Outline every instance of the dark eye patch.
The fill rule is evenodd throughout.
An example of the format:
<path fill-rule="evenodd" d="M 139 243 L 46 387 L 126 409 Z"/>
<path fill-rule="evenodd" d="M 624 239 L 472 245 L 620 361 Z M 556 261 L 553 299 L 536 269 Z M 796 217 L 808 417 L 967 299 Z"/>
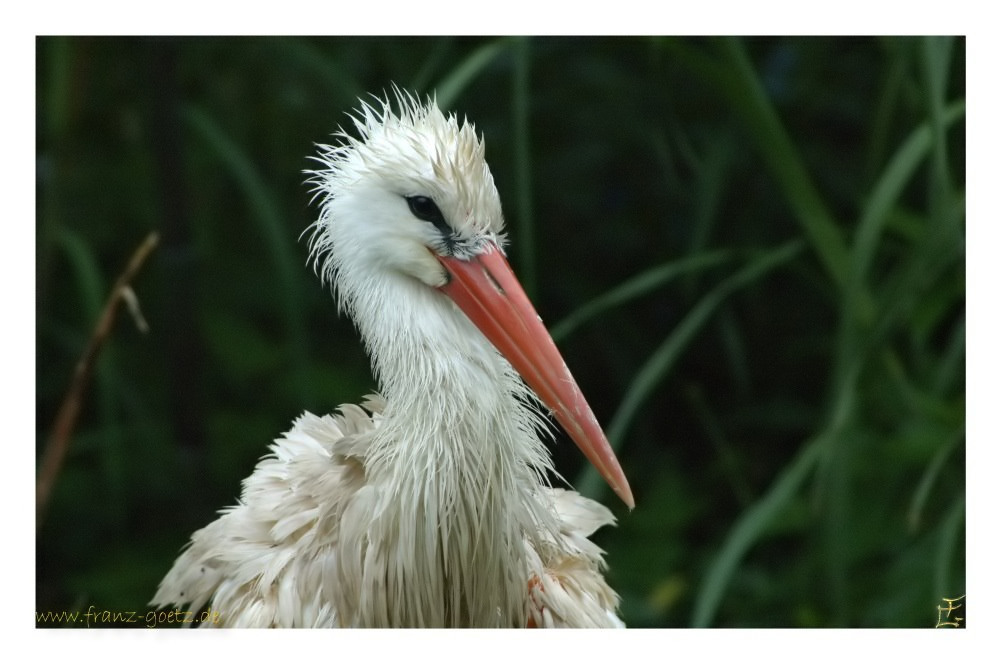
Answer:
<path fill-rule="evenodd" d="M 430 197 L 419 195 L 405 197 L 411 212 L 414 216 L 420 220 L 432 223 L 443 235 L 447 239 L 451 237 L 453 230 L 444 218 L 442 213 L 437 205 Z"/>

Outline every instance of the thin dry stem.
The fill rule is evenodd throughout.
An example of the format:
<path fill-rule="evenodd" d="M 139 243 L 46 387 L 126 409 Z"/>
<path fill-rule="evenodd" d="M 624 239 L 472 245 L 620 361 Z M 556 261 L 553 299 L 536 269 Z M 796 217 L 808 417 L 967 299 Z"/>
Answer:
<path fill-rule="evenodd" d="M 159 237 L 156 232 L 151 232 L 134 252 L 127 266 L 118 278 L 107 300 L 87 346 L 76 366 L 70 386 L 57 414 L 51 433 L 43 453 L 36 488 L 36 529 L 40 528 L 51 493 L 64 461 L 81 407 L 86 388 L 90 380 L 98 354 L 111 331 L 121 302 L 125 302 L 132 312 L 140 329 L 145 331 L 145 324 L 141 317 L 130 283 L 138 273 L 148 256 L 158 243 Z"/>

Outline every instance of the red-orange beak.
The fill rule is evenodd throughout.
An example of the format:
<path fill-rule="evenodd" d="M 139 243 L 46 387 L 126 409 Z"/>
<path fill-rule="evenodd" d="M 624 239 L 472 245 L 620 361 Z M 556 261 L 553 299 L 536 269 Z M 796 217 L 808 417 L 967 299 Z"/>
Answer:
<path fill-rule="evenodd" d="M 634 499 L 627 480 L 602 430 L 549 334 L 499 249 L 492 245 L 487 251 L 469 260 L 452 257 L 437 257 L 450 275 L 449 282 L 439 289 L 447 294 L 511 364 L 547 407 L 614 491 L 630 508 L 634 508 Z"/>

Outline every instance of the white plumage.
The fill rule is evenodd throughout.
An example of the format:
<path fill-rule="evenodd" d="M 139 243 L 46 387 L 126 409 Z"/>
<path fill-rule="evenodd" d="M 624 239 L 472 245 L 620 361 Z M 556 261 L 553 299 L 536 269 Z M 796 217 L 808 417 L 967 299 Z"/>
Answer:
<path fill-rule="evenodd" d="M 311 172 L 323 204 L 310 246 L 321 276 L 334 284 L 342 308 L 354 319 L 369 353 L 382 395 L 370 396 L 362 408 L 345 404 L 335 416 L 302 415 L 243 483 L 242 500 L 196 534 L 160 585 L 152 604 L 214 609 L 222 625 L 264 627 L 427 627 L 618 626 L 617 597 L 602 577 L 602 552 L 587 536 L 614 519 L 606 508 L 573 492 L 549 487 L 550 457 L 540 437 L 546 424 L 522 375 L 629 506 L 633 504 L 627 482 L 576 385 L 502 257 L 503 221 L 499 198 L 473 126 L 398 92 L 396 112 L 386 100 L 378 108 L 364 103 L 353 120 L 359 136 L 339 132 L 340 145 L 320 148 L 321 169 Z"/>

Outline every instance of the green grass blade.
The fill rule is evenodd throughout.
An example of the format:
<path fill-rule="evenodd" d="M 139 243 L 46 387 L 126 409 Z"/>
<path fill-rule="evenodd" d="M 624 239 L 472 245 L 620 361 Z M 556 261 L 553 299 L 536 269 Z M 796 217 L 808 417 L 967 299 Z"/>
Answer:
<path fill-rule="evenodd" d="M 931 162 L 932 172 L 930 191 L 930 209 L 933 216 L 938 218 L 942 216 L 942 211 L 949 206 L 952 193 L 952 186 L 948 163 L 946 135 L 948 121 L 946 117 L 946 95 L 954 37 L 950 36 L 926 36 L 921 39 L 924 72 L 927 90 L 924 97 L 928 107 L 933 145 Z"/>
<path fill-rule="evenodd" d="M 904 189 L 928 154 L 933 143 L 934 130 L 930 124 L 924 124 L 915 129 L 906 139 L 895 153 L 877 182 L 861 216 L 856 232 L 851 259 L 851 277 L 854 283 L 861 282 L 879 244 L 882 231 L 891 211 L 896 205 Z M 942 117 L 943 126 L 948 127 L 964 115 L 965 105 L 963 101 L 948 106 Z"/>
<path fill-rule="evenodd" d="M 726 61 L 718 66 L 724 70 L 715 78 L 722 91 L 750 129 L 749 133 L 785 195 L 813 249 L 835 283 L 842 287 L 846 281 L 848 260 L 846 244 L 832 213 L 825 204 L 799 153 L 759 80 L 740 40 L 729 38 L 721 41 L 721 52 Z"/>
<path fill-rule="evenodd" d="M 85 326 L 95 324 L 102 310 L 106 287 L 91 247 L 76 232 L 61 224 L 56 229 L 54 238 L 71 265 L 74 276 L 73 281 L 78 284 L 84 315 L 84 339 L 90 332 L 90 327 Z"/>
<path fill-rule="evenodd" d="M 942 469 L 948 459 L 964 438 L 964 428 L 960 432 L 939 448 L 927 467 L 913 495 L 907 518 L 910 531 L 916 532 L 921 524 L 923 511 L 932 489 L 936 483 Z"/>
<path fill-rule="evenodd" d="M 957 586 L 952 583 L 952 571 L 957 550 L 966 515 L 966 495 L 962 493 L 954 502 L 947 514 L 941 526 L 939 544 L 937 549 L 934 585 L 936 589 L 936 597 L 941 600 L 945 597 L 950 598 L 958 597 L 957 592 L 963 592 L 966 588 L 963 584 L 965 577 L 961 575 L 962 586 Z"/>
<path fill-rule="evenodd" d="M 64 212 L 61 192 L 64 185 L 64 167 L 63 154 L 67 144 L 66 136 L 69 129 L 72 111 L 74 43 L 67 37 L 54 37 L 46 40 L 41 47 L 49 52 L 49 66 L 38 74 L 40 82 L 48 74 L 48 102 L 44 110 L 46 121 L 38 126 L 40 142 L 44 147 L 51 172 L 44 185 L 40 186 L 36 234 L 38 244 L 36 270 L 36 295 L 40 312 L 46 307 L 50 289 L 51 267 L 59 224 L 67 219 Z M 39 107 L 39 120 L 42 111 Z"/>
<path fill-rule="evenodd" d="M 884 163 L 886 154 L 894 139 L 892 133 L 896 126 L 903 94 L 910 68 L 910 49 L 906 47 L 904 42 L 894 39 L 881 39 L 881 46 L 885 53 L 885 68 L 872 120 L 869 126 L 868 145 L 864 168 L 864 181 L 872 181 Z"/>
<path fill-rule="evenodd" d="M 704 430 L 704 436 L 713 445 L 718 463 L 727 479 L 732 493 L 743 508 L 749 507 L 754 500 L 753 490 L 740 463 L 739 454 L 726 434 L 722 423 L 709 406 L 700 387 L 694 386 L 686 389 L 687 400 L 692 413 L 696 416 Z"/>
<path fill-rule="evenodd" d="M 722 95 L 740 118 L 764 162 L 773 175 L 797 221 L 830 278 L 840 290 L 847 286 L 849 263 L 846 241 L 830 208 L 826 205 L 799 152 L 762 85 L 745 51 L 742 41 L 736 38 L 726 38 L 717 41 L 719 56 L 712 57 L 699 48 L 679 39 L 667 39 L 662 42 L 676 58 Z M 874 307 L 868 292 L 857 294 L 859 305 L 868 310 Z"/>
<path fill-rule="evenodd" d="M 702 253 L 655 267 L 642 272 L 603 294 L 592 299 L 578 308 L 550 329 L 550 333 L 556 342 L 562 341 L 582 325 L 610 309 L 640 297 L 666 284 L 675 278 L 688 273 L 710 268 L 731 259 L 735 253 L 731 250 L 718 250 Z"/>
<path fill-rule="evenodd" d="M 895 269 L 879 278 L 888 289 L 877 309 L 866 306 L 861 300 L 862 293 L 870 291 L 866 284 L 867 274 L 882 242 L 882 235 L 888 221 L 899 206 L 899 200 L 932 149 L 932 129 L 929 122 L 916 128 L 903 142 L 889 161 L 862 210 L 851 249 L 851 260 L 848 286 L 843 292 L 841 307 L 841 323 L 838 351 L 840 356 L 869 351 L 875 344 L 885 338 L 894 324 L 905 323 L 904 317 L 917 303 L 917 293 L 929 287 L 934 278 L 949 262 L 963 254 L 963 246 L 958 219 L 963 218 L 963 201 L 961 197 L 951 195 L 949 208 L 942 222 L 931 217 L 921 222 L 924 232 L 915 247 Z M 965 115 L 965 105 L 963 101 L 950 105 L 945 111 L 943 121 L 947 127 Z"/>
<path fill-rule="evenodd" d="M 730 533 L 718 556 L 713 562 L 696 600 L 692 622 L 692 627 L 706 627 L 710 626 L 732 577 L 742 558 L 755 542 L 759 540 L 775 517 L 785 508 L 800 490 L 805 480 L 816 466 L 825 447 L 824 438 L 817 438 L 806 443 L 799 453 L 781 473 L 766 494 L 744 513 Z"/>
<path fill-rule="evenodd" d="M 514 73 L 512 83 L 515 179 L 517 218 L 517 252 L 519 277 L 528 296 L 533 299 L 536 292 L 536 242 L 534 226 L 530 130 L 530 40 L 524 36 L 514 40 Z"/>
<path fill-rule="evenodd" d="M 468 85 L 503 53 L 510 44 L 510 38 L 500 38 L 480 46 L 461 62 L 443 79 L 436 85 L 436 98 L 439 106 L 443 109 L 450 108 Z"/>
<path fill-rule="evenodd" d="M 856 396 L 856 381 L 859 374 L 859 364 L 850 364 L 840 373 L 828 422 L 823 431 L 805 444 L 794 459 L 786 466 L 763 497 L 741 515 L 727 537 L 717 557 L 713 560 L 696 598 L 692 623 L 692 627 L 707 627 L 711 625 L 725 592 L 746 552 L 760 539 L 774 520 L 790 503 L 812 471 L 819 469 L 819 463 L 828 457 L 830 447 L 835 444 L 854 415 Z"/>
<path fill-rule="evenodd" d="M 422 95 L 436 74 L 438 69 L 450 51 L 455 38 L 447 37 L 441 37 L 434 40 L 434 44 L 430 53 L 425 59 L 421 65 L 419 70 L 410 83 L 410 87 Z"/>
<path fill-rule="evenodd" d="M 966 355 L 966 319 L 963 314 L 957 323 L 945 348 L 938 361 L 934 378 L 932 382 L 932 393 L 939 395 L 958 383 L 965 367 Z"/>
<path fill-rule="evenodd" d="M 307 342 L 305 312 L 297 266 L 301 261 L 295 257 L 291 237 L 295 236 L 283 221 L 279 205 L 250 158 L 221 128 L 206 112 L 195 106 L 187 106 L 183 112 L 184 118 L 193 131 L 205 142 L 236 182 L 246 197 L 249 216 L 260 234 L 262 243 L 268 248 L 276 271 L 276 278 L 285 308 L 283 316 L 286 325 L 296 383 L 304 399 L 307 393 Z"/>
<path fill-rule="evenodd" d="M 352 104 L 367 92 L 351 74 L 334 58 L 327 55 L 312 43 L 307 40 L 298 38 L 279 38 L 269 40 L 274 50 L 287 58 L 289 67 L 312 75 L 325 86 L 335 92 L 336 96 L 331 101 L 331 105 Z"/>
<path fill-rule="evenodd" d="M 679 358 L 683 351 L 729 295 L 753 282 L 771 270 L 787 262 L 800 253 L 803 247 L 802 242 L 796 240 L 764 253 L 754 259 L 746 266 L 715 287 L 690 311 L 649 358 L 629 385 L 607 430 L 608 441 L 615 450 L 620 448 L 625 434 L 642 406 Z M 605 484 L 594 467 L 588 464 L 577 483 L 578 491 L 595 497 Z"/>

